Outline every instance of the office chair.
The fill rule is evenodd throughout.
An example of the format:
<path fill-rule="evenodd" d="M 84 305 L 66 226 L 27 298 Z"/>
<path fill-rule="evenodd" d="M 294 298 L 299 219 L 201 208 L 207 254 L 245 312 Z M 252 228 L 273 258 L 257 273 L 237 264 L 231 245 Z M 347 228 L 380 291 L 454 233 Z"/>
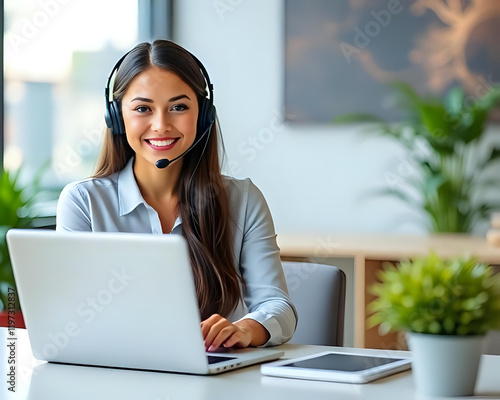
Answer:
<path fill-rule="evenodd" d="M 289 343 L 300 344 L 342 346 L 343 344 L 346 280 L 345 273 L 336 267 L 328 265 L 296 262 L 282 262 L 290 297 L 298 312 L 298 323 L 296 331 Z"/>

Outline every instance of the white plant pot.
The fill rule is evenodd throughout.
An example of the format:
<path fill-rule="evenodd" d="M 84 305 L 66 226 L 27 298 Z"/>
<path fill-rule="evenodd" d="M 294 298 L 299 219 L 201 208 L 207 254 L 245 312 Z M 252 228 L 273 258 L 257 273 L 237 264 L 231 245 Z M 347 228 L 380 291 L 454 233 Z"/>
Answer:
<path fill-rule="evenodd" d="M 412 355 L 412 369 L 417 390 L 421 394 L 433 396 L 469 396 L 473 395 L 485 335 L 477 336 L 456 336 L 409 333 L 409 345 Z"/>

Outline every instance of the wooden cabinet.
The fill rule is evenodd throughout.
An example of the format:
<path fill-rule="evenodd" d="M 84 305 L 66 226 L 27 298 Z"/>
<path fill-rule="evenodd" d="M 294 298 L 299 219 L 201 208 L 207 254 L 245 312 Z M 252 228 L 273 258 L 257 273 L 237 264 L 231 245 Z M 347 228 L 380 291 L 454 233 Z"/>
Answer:
<path fill-rule="evenodd" d="M 405 349 L 404 335 L 396 334 L 380 336 L 377 328 L 368 328 L 366 322 L 367 313 L 366 306 L 373 298 L 368 290 L 377 278 L 377 273 L 387 261 L 396 262 L 433 251 L 442 257 L 452 257 L 460 255 L 474 255 L 478 257 L 479 261 L 491 264 L 500 272 L 500 248 L 489 246 L 485 238 L 460 234 L 432 235 L 427 236 L 409 235 L 366 234 L 299 234 L 279 233 L 277 238 L 283 260 L 289 260 L 313 262 L 321 263 L 336 257 L 343 258 L 352 258 L 354 267 L 354 282 L 347 286 L 354 289 L 354 346 L 359 347 L 399 349 Z"/>

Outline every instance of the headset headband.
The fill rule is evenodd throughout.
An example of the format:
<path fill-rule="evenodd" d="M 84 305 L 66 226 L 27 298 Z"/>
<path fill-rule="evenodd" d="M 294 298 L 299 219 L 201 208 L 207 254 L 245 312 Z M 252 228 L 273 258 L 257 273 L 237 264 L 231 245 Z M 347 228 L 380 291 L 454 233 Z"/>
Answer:
<path fill-rule="evenodd" d="M 105 90 L 106 99 L 109 101 L 114 101 L 114 99 L 110 99 L 109 95 L 110 96 L 113 96 L 113 91 L 112 89 L 110 94 L 109 92 L 110 84 L 112 79 L 113 79 L 113 90 L 114 88 L 114 80 L 113 78 L 116 78 L 115 72 L 117 72 L 121 64 L 126 57 L 130 52 L 131 51 L 129 51 L 120 58 L 113 68 L 108 78 Z"/>
<path fill-rule="evenodd" d="M 115 65 L 112 70 L 107 80 L 106 89 L 105 87 L 106 95 L 108 101 L 113 101 L 114 99 L 110 100 L 109 95 L 113 97 L 113 90 L 110 91 L 109 92 L 111 80 L 113 79 L 113 89 L 114 89 L 114 78 L 116 78 L 115 74 L 126 57 L 130 52 L 130 51 L 122 56 Z M 210 80 L 208 73 L 204 66 L 198 58 L 188 51 L 186 50 L 198 65 L 202 72 L 206 81 L 209 92 L 209 98 L 213 101 L 213 85 Z"/>
<path fill-rule="evenodd" d="M 124 134 L 125 132 L 123 120 L 121 113 L 121 106 L 120 102 L 115 100 L 113 96 L 114 90 L 114 82 L 119 68 L 124 60 L 132 50 L 131 50 L 120 58 L 113 68 L 108 78 L 105 90 L 105 97 L 106 103 L 105 118 L 107 126 L 111 129 L 112 133 L 117 135 Z M 197 132 L 203 131 L 205 127 L 213 123 L 215 119 L 215 109 L 213 103 L 213 86 L 211 82 L 207 71 L 199 59 L 187 50 L 185 50 L 192 58 L 196 63 L 202 72 L 208 88 L 208 93 L 209 97 L 202 97 L 199 101 L 199 112 Z"/>

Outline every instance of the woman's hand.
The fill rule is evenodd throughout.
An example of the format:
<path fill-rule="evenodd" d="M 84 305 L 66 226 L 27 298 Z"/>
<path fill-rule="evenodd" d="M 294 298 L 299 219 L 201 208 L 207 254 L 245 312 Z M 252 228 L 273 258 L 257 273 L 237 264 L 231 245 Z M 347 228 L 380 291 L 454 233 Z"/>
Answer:
<path fill-rule="evenodd" d="M 258 346 L 267 342 L 269 338 L 269 332 L 259 323 L 250 319 L 241 320 L 233 324 L 218 314 L 214 314 L 201 323 L 201 328 L 203 337 L 207 351 L 214 351 L 222 346 L 226 348 L 232 347 L 243 348 L 250 346 Z"/>

